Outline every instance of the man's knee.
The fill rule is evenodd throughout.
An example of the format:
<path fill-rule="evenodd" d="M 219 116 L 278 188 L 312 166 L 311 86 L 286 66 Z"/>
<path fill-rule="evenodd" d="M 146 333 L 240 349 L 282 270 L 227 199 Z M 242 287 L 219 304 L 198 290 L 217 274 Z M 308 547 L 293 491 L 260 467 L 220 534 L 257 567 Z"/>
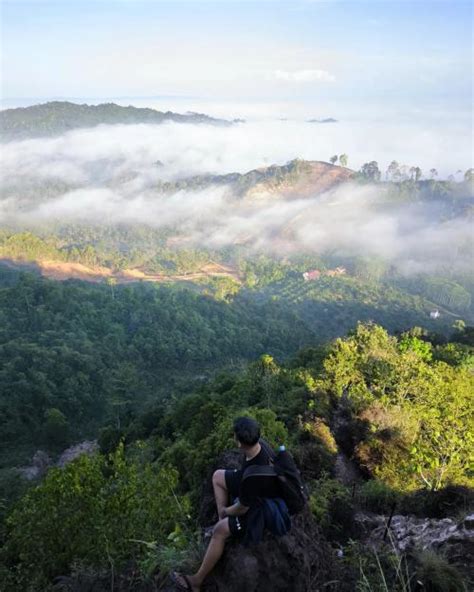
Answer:
<path fill-rule="evenodd" d="M 213 474 L 212 480 L 213 484 L 221 487 L 225 489 L 227 489 L 225 481 L 225 470 L 221 469 L 220 470 L 216 470 Z"/>
<path fill-rule="evenodd" d="M 229 521 L 228 517 L 223 519 L 219 520 L 219 522 L 215 525 L 212 536 L 215 538 L 227 539 L 230 535 Z"/>

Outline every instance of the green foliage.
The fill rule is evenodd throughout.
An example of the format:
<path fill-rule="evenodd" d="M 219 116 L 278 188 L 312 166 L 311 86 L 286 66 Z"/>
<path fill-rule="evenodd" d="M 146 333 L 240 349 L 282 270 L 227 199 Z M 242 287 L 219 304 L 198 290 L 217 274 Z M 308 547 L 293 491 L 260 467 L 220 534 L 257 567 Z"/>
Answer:
<path fill-rule="evenodd" d="M 240 273 L 244 276 L 246 285 L 251 288 L 262 287 L 277 281 L 283 279 L 288 272 L 288 266 L 281 263 L 275 259 L 264 255 L 260 255 L 254 259 L 241 260 L 239 267 Z"/>
<path fill-rule="evenodd" d="M 471 400 L 474 384 L 472 373 L 464 366 L 452 366 L 440 361 L 433 361 L 431 345 L 410 334 L 402 335 L 399 340 L 390 336 L 380 327 L 372 325 L 359 325 L 352 336 L 335 341 L 324 363 L 324 372 L 316 388 L 336 400 L 344 397 L 350 405 L 356 420 L 366 426 L 356 450 L 356 456 L 369 472 L 393 488 L 407 490 L 424 486 L 437 490 L 445 483 L 472 484 L 472 452 L 474 441 L 474 418 Z"/>
<path fill-rule="evenodd" d="M 64 254 L 57 247 L 54 240 L 48 239 L 43 239 L 30 232 L 23 232 L 15 234 L 0 236 L 0 257 L 9 258 L 28 261 L 42 259 L 53 259 L 61 261 L 65 259 Z"/>
<path fill-rule="evenodd" d="M 320 418 L 314 415 L 314 411 L 311 411 L 302 422 L 302 429 L 299 439 L 299 444 L 293 451 L 296 460 L 308 480 L 321 478 L 325 475 L 334 474 L 336 458 L 338 448 L 335 439 L 328 425 Z"/>
<path fill-rule="evenodd" d="M 303 276 L 294 271 L 301 266 L 291 267 L 284 279 L 267 285 L 260 293 L 270 301 L 277 301 L 291 308 L 319 338 L 322 343 L 346 334 L 354 328 L 355 322 L 373 322 L 381 325 L 391 332 L 403 331 L 416 325 L 448 335 L 452 332 L 451 319 L 443 316 L 435 320 L 430 319 L 429 314 L 434 306 L 418 295 L 413 295 L 390 284 L 385 277 L 385 262 L 376 259 L 369 262 L 361 258 L 347 260 L 347 266 L 351 274 L 335 277 L 323 276 L 313 281 L 304 281 Z M 302 265 L 302 272 L 315 267 Z M 325 269 L 316 265 L 317 269 Z"/>
<path fill-rule="evenodd" d="M 289 438 L 288 432 L 283 422 L 277 420 L 276 414 L 271 409 L 257 409 L 253 410 L 249 410 L 249 416 L 254 417 L 260 425 L 262 429 L 262 436 L 275 448 L 280 445 L 288 442 Z"/>
<path fill-rule="evenodd" d="M 471 512 L 474 508 L 474 488 L 460 485 L 449 485 L 435 491 L 431 490 L 421 489 L 413 493 L 404 496 L 400 504 L 400 509 L 401 513 L 412 514 L 422 517 L 437 518 L 456 517 L 456 519 L 463 518 Z"/>
<path fill-rule="evenodd" d="M 338 449 L 335 439 L 328 425 L 320 418 L 317 418 L 304 423 L 303 429 L 316 439 L 321 446 L 330 454 L 336 454 Z"/>
<path fill-rule="evenodd" d="M 240 284 L 235 280 L 229 277 L 223 277 L 221 278 L 212 278 L 208 281 L 203 293 L 206 294 L 212 295 L 216 300 L 230 302 L 238 293 L 240 289 Z"/>
<path fill-rule="evenodd" d="M 166 394 L 181 382 L 188 389 L 187 381 L 198 373 L 202 375 L 227 365 L 237 365 L 266 352 L 280 356 L 287 356 L 312 339 L 311 333 L 290 313 L 277 303 L 220 302 L 184 289 L 138 285 L 131 287 L 114 286 L 114 299 L 107 287 L 74 282 L 56 283 L 24 274 L 14 286 L 0 288 L 0 441 L 8 448 L 21 445 L 59 447 L 77 438 L 95 436 L 99 427 L 112 421 L 117 429 L 150 400 Z"/>
<path fill-rule="evenodd" d="M 376 161 L 372 161 L 364 164 L 361 168 L 360 173 L 363 178 L 368 181 L 377 182 L 380 180 L 381 174 Z"/>
<path fill-rule="evenodd" d="M 165 580 L 170 572 L 178 567 L 187 574 L 197 570 L 201 562 L 205 551 L 205 547 L 197 533 L 191 532 L 178 524 L 173 531 L 169 534 L 164 543 L 151 542 L 145 541 L 134 541 L 138 544 L 142 546 L 143 552 L 141 557 L 138 561 L 138 565 L 141 572 L 144 576 L 150 578 L 159 574 L 161 582 Z"/>
<path fill-rule="evenodd" d="M 416 573 L 417 580 L 426 592 L 457 592 L 468 591 L 463 579 L 459 572 L 453 565 L 449 564 L 445 558 L 433 552 L 424 551 L 418 559 L 418 567 Z"/>
<path fill-rule="evenodd" d="M 310 507 L 312 513 L 320 525 L 328 525 L 330 521 L 329 508 L 331 500 L 335 497 L 347 499 L 349 494 L 345 487 L 336 479 L 329 479 L 323 476 L 323 477 L 315 481 L 311 484 Z"/>
<path fill-rule="evenodd" d="M 53 448 L 59 447 L 65 447 L 68 441 L 69 425 L 65 416 L 61 411 L 55 408 L 50 408 L 45 411 L 43 428 L 45 441 Z"/>
<path fill-rule="evenodd" d="M 435 303 L 446 307 L 451 310 L 461 313 L 464 313 L 470 309 L 472 299 L 471 294 L 466 288 L 456 281 L 444 277 L 421 275 L 415 277 L 399 280 L 399 285 L 412 292 L 423 296 Z"/>
<path fill-rule="evenodd" d="M 175 469 L 164 467 L 157 472 L 149 465 L 141 466 L 126 459 L 122 445 L 109 458 L 98 455 L 91 457 L 83 456 L 62 469 L 51 469 L 41 485 L 31 490 L 20 502 L 7 521 L 8 540 L 3 553 L 7 563 L 24 590 L 35 590 L 47 585 L 54 576 L 67 573 L 74 561 L 79 559 L 89 565 L 98 567 L 111 565 L 117 569 L 133 558 L 140 559 L 144 550 L 134 541 L 139 540 L 163 542 L 187 513 L 187 501 L 176 496 L 177 476 Z"/>
<path fill-rule="evenodd" d="M 354 586 L 355 592 L 413 592 L 413 575 L 410 571 L 407 556 L 399 554 L 395 551 L 390 549 L 371 549 L 359 542 L 351 541 L 346 548 L 345 563 L 356 571 Z"/>
<path fill-rule="evenodd" d="M 353 589 L 359 592 L 413 592 L 424 589 L 428 592 L 467 592 L 468 588 L 463 578 L 455 567 L 449 564 L 442 556 L 430 551 L 425 551 L 415 557 L 410 557 L 391 549 L 383 548 L 376 550 L 370 549 L 357 542 L 351 542 L 346 548 L 345 564 L 356 570 L 356 581 Z"/>
<path fill-rule="evenodd" d="M 434 356 L 436 360 L 444 362 L 454 367 L 464 367 L 470 369 L 472 369 L 474 365 L 474 354 L 471 346 L 455 343 L 448 343 L 446 344 L 437 346 L 434 352 Z"/>
<path fill-rule="evenodd" d="M 186 408 L 188 413 L 195 407 L 189 423 L 180 426 L 180 437 L 163 452 L 158 462 L 170 462 L 179 469 L 181 480 L 181 485 L 194 493 L 193 501 L 197 501 L 196 496 L 199 495 L 202 482 L 209 473 L 209 467 L 224 450 L 235 447 L 232 425 L 235 418 L 242 415 L 252 417 L 260 423 L 263 437 L 274 447 L 282 443 L 288 442 L 288 433 L 283 423 L 277 419 L 275 412 L 269 409 L 264 409 L 253 407 L 244 408 L 233 405 L 223 406 L 216 397 L 200 397 L 194 396 L 183 400 L 178 408 Z M 172 424 L 180 424 L 179 409 L 166 420 Z"/>
<path fill-rule="evenodd" d="M 348 489 L 337 480 L 322 476 L 321 478 L 311 483 L 311 492 L 309 505 L 312 513 L 328 538 L 339 540 L 346 540 L 351 534 L 354 521 L 354 509 L 351 503 L 350 496 Z"/>
<path fill-rule="evenodd" d="M 402 353 L 411 352 L 415 354 L 420 358 L 426 361 L 430 361 L 432 358 L 432 347 L 431 343 L 422 340 L 415 336 L 408 334 L 403 334 L 399 341 L 399 349 Z"/>
<path fill-rule="evenodd" d="M 15 502 L 26 493 L 30 486 L 30 483 L 24 478 L 19 470 L 14 468 L 6 468 L 4 469 L 0 469 L 0 541 L 3 541 L 5 536 L 5 521 Z"/>
<path fill-rule="evenodd" d="M 31 591 L 47 585 L 55 575 L 69 573 L 78 562 L 93 569 L 119 569 L 129 560 L 146 574 L 178 564 L 192 565 L 200 546 L 182 518 L 196 512 L 203 486 L 222 451 L 233 447 L 232 420 L 241 415 L 253 416 L 261 424 L 263 436 L 275 447 L 283 443 L 293 452 L 311 487 L 310 509 L 327 537 L 342 544 L 354 535 L 354 503 L 349 490 L 333 477 L 335 458 L 341 444 L 374 478 L 358 488 L 355 500 L 368 510 L 388 513 L 394 501 L 422 516 L 424 507 L 444 515 L 451 507 L 456 511 L 469 505 L 465 487 L 430 492 L 436 499 L 400 493 L 426 487 L 436 491 L 448 483 L 472 484 L 468 458 L 472 447 L 472 375 L 460 356 L 454 355 L 447 344 L 433 346 L 424 331 L 416 328 L 395 338 L 378 325 L 359 325 L 350 335 L 323 348 L 306 348 L 286 366 L 265 353 L 239 373 L 222 372 L 211 381 L 194 383 L 190 393 L 178 394 L 135 413 L 129 406 L 130 393 L 136 392 L 138 377 L 136 362 L 138 347 L 116 366 L 110 353 L 106 359 L 109 366 L 105 383 L 109 403 L 107 425 L 101 432 L 100 447 L 108 456 L 82 457 L 62 470 L 53 468 L 41 484 L 27 492 L 12 512 L 9 498 L 2 514 L 10 514 L 3 529 L 5 580 Z M 402 560 L 390 555 L 355 554 L 360 590 L 409 590 L 402 587 Z M 27 360 L 16 359 L 13 368 L 27 372 L 38 356 L 35 403 L 43 396 L 45 405 L 40 425 L 42 435 L 49 425 L 50 436 L 72 421 L 47 391 L 53 383 L 43 356 L 33 347 Z M 45 293 L 33 282 L 22 287 L 31 308 L 54 296 L 62 311 L 68 309 L 59 292 Z M 91 288 L 97 299 L 116 311 L 134 291 L 117 289 L 114 301 L 99 288 Z M 125 342 L 126 329 L 106 333 L 105 343 L 114 349 Z M 152 323 L 156 290 L 146 290 L 140 294 Z M 173 292 L 176 313 L 185 314 L 176 304 L 191 301 Z M 343 415 L 344 433 L 336 426 Z M 21 322 L 22 316 L 13 305 L 13 313 Z M 128 323 L 136 320 L 128 309 Z M 352 450 L 344 440 L 349 433 Z M 457 344 L 463 352 L 470 346 Z M 233 306 L 213 302 L 211 306 Z M 160 305 L 167 301 L 160 295 Z"/>
<path fill-rule="evenodd" d="M 344 153 L 339 156 L 339 161 L 341 166 L 346 167 L 347 167 L 348 161 L 348 155 Z"/>
<path fill-rule="evenodd" d="M 394 504 L 400 502 L 401 498 L 400 494 L 382 482 L 376 479 L 371 479 L 357 488 L 357 499 L 363 508 L 369 511 L 380 514 L 389 514 Z"/>

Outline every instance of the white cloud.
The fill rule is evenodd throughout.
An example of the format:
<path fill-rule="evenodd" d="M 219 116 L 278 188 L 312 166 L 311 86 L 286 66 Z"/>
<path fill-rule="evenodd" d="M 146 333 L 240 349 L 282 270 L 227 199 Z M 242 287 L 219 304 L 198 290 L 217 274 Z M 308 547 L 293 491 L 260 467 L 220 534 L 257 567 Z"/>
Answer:
<path fill-rule="evenodd" d="M 236 171 L 243 173 L 258 167 L 274 164 L 282 164 L 295 158 L 326 161 L 334 154 L 349 154 L 349 167 L 358 170 L 364 162 L 376 160 L 383 172 L 392 160 L 411 166 L 420 166 L 425 174 L 434 166 L 442 179 L 459 170 L 471 168 L 471 131 L 460 123 L 441 120 L 436 124 L 430 123 L 408 124 L 402 121 L 377 121 L 370 124 L 343 120 L 336 124 L 321 125 L 291 120 L 285 121 L 255 121 L 229 127 L 222 127 L 175 124 L 155 125 L 119 125 L 72 131 L 58 138 L 43 138 L 1 145 L 0 182 L 17 181 L 25 177 L 58 178 L 73 184 L 95 184 L 98 179 L 124 178 L 129 172 L 137 172 L 151 178 L 173 178 L 206 173 L 223 174 Z M 339 114 L 326 105 L 325 110 L 308 111 L 307 119 L 331 116 L 339 118 Z M 165 164 L 161 169 L 152 164 L 159 160 Z"/>
<path fill-rule="evenodd" d="M 336 80 L 335 76 L 323 69 L 306 69 L 302 70 L 292 71 L 278 70 L 274 71 L 274 77 L 278 80 L 282 80 L 296 82 L 312 82 L 317 81 L 332 82 Z"/>
<path fill-rule="evenodd" d="M 31 140 L 3 145 L 2 185 L 18 188 L 0 203 L 0 221 L 25 223 L 85 219 L 110 223 L 146 223 L 158 228 L 177 227 L 192 241 L 213 247 L 243 242 L 255 248 L 272 249 L 287 253 L 301 249 L 319 252 L 329 249 L 372 256 L 381 255 L 403 267 L 407 272 L 433 270 L 441 265 L 459 268 L 471 263 L 472 243 L 472 226 L 463 218 L 440 223 L 430 207 L 402 205 L 388 212 L 379 205 L 384 196 L 380 188 L 346 185 L 324 195 L 315 195 L 306 199 L 280 200 L 277 191 L 254 201 L 235 199 L 228 187 L 209 187 L 166 194 L 156 191 L 159 180 L 211 172 L 215 173 L 242 172 L 267 164 L 284 162 L 296 156 L 325 160 L 332 153 L 348 152 L 355 169 L 362 160 L 377 158 L 377 152 L 390 149 L 382 168 L 392 159 L 414 147 L 420 153 L 432 148 L 434 138 L 410 133 L 411 142 L 402 136 L 398 138 L 400 152 L 394 152 L 394 129 L 382 127 L 379 131 L 361 128 L 358 143 L 354 144 L 356 128 L 342 125 L 324 126 L 298 122 L 263 122 L 222 128 L 218 127 L 170 124 L 160 125 L 101 126 L 94 129 L 73 131 L 58 138 Z M 370 132 L 372 136 L 372 154 L 366 153 Z M 156 160 L 163 161 L 163 166 L 156 166 Z M 56 182 L 66 182 L 66 189 Z M 415 160 L 409 164 L 424 164 Z"/>

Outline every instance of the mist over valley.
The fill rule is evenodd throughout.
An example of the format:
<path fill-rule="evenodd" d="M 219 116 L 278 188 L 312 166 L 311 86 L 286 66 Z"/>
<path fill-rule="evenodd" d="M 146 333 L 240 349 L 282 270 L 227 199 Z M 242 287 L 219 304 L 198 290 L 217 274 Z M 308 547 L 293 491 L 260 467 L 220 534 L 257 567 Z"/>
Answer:
<path fill-rule="evenodd" d="M 378 277 L 434 275 L 461 282 L 469 292 L 472 282 L 472 173 L 459 171 L 446 181 L 433 166 L 427 171 L 395 161 L 384 172 L 374 160 L 355 171 L 349 163 L 360 158 L 359 153 L 341 156 L 344 166 L 294 156 L 322 155 L 327 133 L 309 123 L 221 121 L 200 116 L 198 123 L 170 114 L 158 124 L 135 123 L 142 117 L 147 120 L 157 112 L 106 105 L 99 107 L 80 106 L 79 112 L 72 103 L 50 103 L 45 106 L 47 118 L 56 117 L 49 126 L 73 126 L 78 112 L 87 123 L 93 117 L 97 126 L 48 137 L 10 141 L 2 146 L 0 218 L 5 232 L 2 247 L 4 259 L 14 252 L 12 234 L 28 229 L 47 240 L 48 234 L 63 233 L 56 249 L 59 259 L 70 260 L 72 248 L 81 248 L 76 239 L 65 239 L 64 228 L 78 224 L 97 228 L 145 226 L 160 235 L 159 248 L 213 251 L 208 257 L 231 267 L 239 277 L 237 260 L 245 253 L 250 258 L 264 255 L 286 264 L 299 255 L 326 257 L 346 266 L 358 258 L 383 262 L 385 270 Z M 4 128 L 37 135 L 44 128 L 42 107 L 3 111 Z M 126 255 L 136 248 L 122 239 L 107 247 Z M 157 256 L 150 243 L 140 272 L 155 271 L 146 262 Z M 103 124 L 113 116 L 121 122 L 115 125 Z M 32 258 L 20 250 L 14 258 Z M 113 268 L 103 256 L 100 265 Z"/>

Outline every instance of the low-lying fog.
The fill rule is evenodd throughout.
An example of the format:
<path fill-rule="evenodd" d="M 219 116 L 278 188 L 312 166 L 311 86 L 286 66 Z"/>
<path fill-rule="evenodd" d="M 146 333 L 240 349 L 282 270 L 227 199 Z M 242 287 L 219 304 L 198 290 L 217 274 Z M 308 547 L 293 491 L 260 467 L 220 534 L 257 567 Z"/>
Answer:
<path fill-rule="evenodd" d="M 403 164 L 419 166 L 428 177 L 430 168 L 437 168 L 440 177 L 468 168 L 466 145 L 452 137 L 441 141 L 435 132 L 385 123 L 369 128 L 353 123 L 314 124 L 294 121 L 253 121 L 229 127 L 174 124 L 101 126 L 94 129 L 72 131 L 60 137 L 13 142 L 2 146 L 1 182 L 7 197 L 0 201 L 0 223 L 82 219 L 104 222 L 141 222 L 159 227 L 174 226 L 198 243 L 215 246 L 243 241 L 264 248 L 317 250 L 341 249 L 368 255 L 380 255 L 396 262 L 408 271 L 430 270 L 453 265 L 465 269 L 472 264 L 472 227 L 466 219 L 461 218 L 442 223 L 435 222 L 426 206 L 405 206 L 385 214 L 378 206 L 384 192 L 380 188 L 345 185 L 325 195 L 288 202 L 268 200 L 258 204 L 234 205 L 223 187 L 194 191 L 181 191 L 163 197 L 154 187 L 159 179 L 175 179 L 203 173 L 245 172 L 269 164 L 283 164 L 296 157 L 311 160 L 327 160 L 334 154 L 348 153 L 350 168 L 358 169 L 364 161 L 378 160 L 382 172 L 393 158 Z"/>

